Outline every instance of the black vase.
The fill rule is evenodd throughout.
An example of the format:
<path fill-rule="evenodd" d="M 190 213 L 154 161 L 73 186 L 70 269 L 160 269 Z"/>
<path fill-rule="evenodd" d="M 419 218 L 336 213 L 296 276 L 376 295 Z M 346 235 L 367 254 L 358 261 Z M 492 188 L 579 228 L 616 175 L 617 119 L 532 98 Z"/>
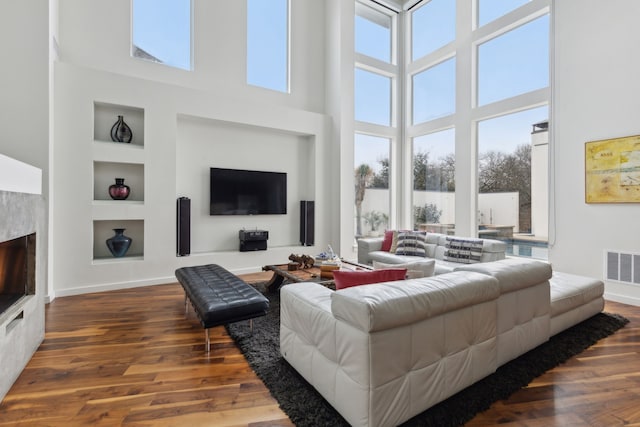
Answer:
<path fill-rule="evenodd" d="M 133 135 L 132 131 L 128 125 L 124 121 L 122 115 L 118 115 L 118 119 L 112 127 L 110 132 L 112 141 L 119 142 L 130 143 Z"/>
<path fill-rule="evenodd" d="M 132 242 L 131 238 L 122 234 L 126 230 L 123 228 L 112 229 L 116 234 L 110 238 L 106 240 L 106 244 L 111 253 L 115 257 L 123 257 L 127 252 Z"/>
<path fill-rule="evenodd" d="M 124 178 L 115 178 L 115 184 L 109 185 L 109 194 L 113 200 L 126 200 L 130 193 L 130 187 L 124 184 Z"/>

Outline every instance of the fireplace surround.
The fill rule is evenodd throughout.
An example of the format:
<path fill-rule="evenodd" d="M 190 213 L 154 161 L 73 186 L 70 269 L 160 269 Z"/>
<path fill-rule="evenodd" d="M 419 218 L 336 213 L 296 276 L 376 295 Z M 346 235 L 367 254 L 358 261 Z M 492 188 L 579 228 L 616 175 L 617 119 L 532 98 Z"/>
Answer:
<path fill-rule="evenodd" d="M 10 270 L 7 274 L 17 276 L 9 280 L 1 278 L 5 283 L 0 285 L 9 288 L 6 293 L 13 294 L 8 299 L 2 299 L 10 302 L 0 314 L 0 400 L 2 400 L 31 358 L 44 338 L 44 297 L 46 290 L 46 269 L 47 271 L 45 205 L 41 193 L 41 170 L 0 154 L 0 242 L 6 242 L 2 247 L 11 247 L 7 250 L 0 250 L 0 268 Z M 11 266 L 2 265 L 11 262 Z"/>

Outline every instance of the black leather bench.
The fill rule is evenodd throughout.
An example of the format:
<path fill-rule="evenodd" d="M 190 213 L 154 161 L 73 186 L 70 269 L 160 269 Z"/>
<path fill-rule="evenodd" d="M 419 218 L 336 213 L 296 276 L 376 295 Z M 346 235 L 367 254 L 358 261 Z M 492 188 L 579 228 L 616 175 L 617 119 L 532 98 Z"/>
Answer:
<path fill-rule="evenodd" d="M 209 328 L 217 326 L 266 315 L 269 307 L 269 301 L 264 295 L 242 280 L 219 265 L 213 264 L 180 268 L 175 271 L 176 277 L 185 291 L 185 310 L 188 311 L 188 301 L 190 301 L 205 330 L 206 350 L 208 353 L 210 348 Z"/>

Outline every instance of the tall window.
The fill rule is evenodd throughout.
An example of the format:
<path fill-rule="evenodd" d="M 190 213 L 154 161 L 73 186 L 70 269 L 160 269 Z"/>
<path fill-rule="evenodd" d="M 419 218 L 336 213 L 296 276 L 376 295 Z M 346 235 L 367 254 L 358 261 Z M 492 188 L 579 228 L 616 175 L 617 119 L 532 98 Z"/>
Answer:
<path fill-rule="evenodd" d="M 452 114 L 455 112 L 455 94 L 456 90 L 455 73 L 455 58 L 452 58 L 418 73 L 413 76 L 413 116 L 412 118 L 413 124 L 425 122 L 433 119 Z"/>
<path fill-rule="evenodd" d="M 391 122 L 391 79 L 383 75 L 377 73 L 364 70 L 360 68 L 355 68 L 355 119 L 358 121 L 368 122 L 384 126 L 389 126 Z"/>
<path fill-rule="evenodd" d="M 388 63 L 392 63 L 392 17 L 369 6 L 356 2 L 355 33 L 355 51 L 368 56 Z"/>
<path fill-rule="evenodd" d="M 504 237 L 511 236 L 509 250 L 510 254 L 547 259 L 545 242 L 547 238 L 547 228 L 535 229 L 534 222 L 536 205 L 542 204 L 546 207 L 547 187 L 535 188 L 532 184 L 537 174 L 548 174 L 546 154 L 538 158 L 533 151 L 537 149 L 532 138 L 533 125 L 548 120 L 548 107 L 544 106 L 481 121 L 478 126 L 478 220 L 481 234 L 488 233 L 487 237 Z M 546 215 L 546 209 L 542 211 L 538 210 L 540 214 Z"/>
<path fill-rule="evenodd" d="M 253 85 L 283 92 L 289 92 L 289 0 L 247 0 L 247 83 Z"/>
<path fill-rule="evenodd" d="M 478 104 L 482 105 L 535 90 L 547 87 L 549 83 L 549 15 L 544 15 L 517 28 L 492 39 L 478 46 Z"/>
<path fill-rule="evenodd" d="M 387 228 L 389 217 L 389 175 L 390 139 L 356 133 L 354 150 L 355 166 L 354 178 L 355 182 L 355 201 L 356 213 L 355 224 L 356 236 L 371 235 L 377 235 Z"/>
<path fill-rule="evenodd" d="M 413 8 L 411 15 L 411 32 L 412 60 L 416 60 L 451 42 L 455 39 L 456 28 L 455 24 L 456 16 L 456 2 L 451 0 L 432 0 L 428 1 L 423 1 Z"/>
<path fill-rule="evenodd" d="M 393 168 L 392 148 L 398 139 L 397 117 L 398 113 L 394 107 L 397 94 L 398 70 L 396 59 L 395 37 L 397 13 L 374 2 L 362 0 L 356 2 L 355 31 L 354 105 L 355 128 L 354 145 L 355 219 L 355 236 L 377 235 L 389 226 L 392 219 L 390 205 L 390 173 Z"/>
<path fill-rule="evenodd" d="M 547 174 L 547 147 L 540 140 L 540 134 L 532 135 L 534 125 L 543 123 L 548 127 L 549 79 L 549 20 L 550 0 L 476 0 L 465 2 L 442 0 L 422 0 L 407 9 L 405 22 L 410 25 L 409 38 L 404 46 L 406 53 L 407 110 L 404 151 L 411 150 L 412 171 L 406 170 L 404 174 L 412 173 L 412 204 L 401 209 L 411 209 L 413 227 L 437 231 L 506 239 L 512 254 L 545 258 L 546 251 L 525 247 L 532 242 L 537 246 L 545 246 L 547 234 L 546 208 L 546 185 L 532 185 L 541 176 Z"/>
<path fill-rule="evenodd" d="M 191 50 L 191 0 L 133 0 L 132 21 L 133 31 L 131 56 L 187 70 L 192 69 Z"/>
<path fill-rule="evenodd" d="M 455 220 L 455 133 L 454 128 L 413 138 L 413 202 L 412 211 L 413 229 L 445 233 L 454 228 Z"/>

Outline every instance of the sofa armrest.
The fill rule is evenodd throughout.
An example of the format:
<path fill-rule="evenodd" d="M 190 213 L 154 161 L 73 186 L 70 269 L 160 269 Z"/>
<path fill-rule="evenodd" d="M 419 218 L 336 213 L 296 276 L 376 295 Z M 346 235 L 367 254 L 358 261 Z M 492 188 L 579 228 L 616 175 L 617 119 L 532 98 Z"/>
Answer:
<path fill-rule="evenodd" d="M 332 365 L 337 360 L 335 338 L 336 320 L 331 311 L 331 295 L 335 292 L 317 283 L 302 282 L 285 285 L 280 288 L 280 352 L 287 361 L 310 382 L 318 375 L 322 375 L 323 369 L 315 370 L 317 361 L 325 361 Z M 311 356 L 319 353 L 324 356 L 317 358 Z"/>
<path fill-rule="evenodd" d="M 371 238 L 361 238 L 357 240 L 358 244 L 358 262 L 362 264 L 372 264 L 372 260 L 369 256 L 369 253 L 375 251 L 381 251 L 382 245 L 384 238 L 382 237 L 373 237 Z"/>

